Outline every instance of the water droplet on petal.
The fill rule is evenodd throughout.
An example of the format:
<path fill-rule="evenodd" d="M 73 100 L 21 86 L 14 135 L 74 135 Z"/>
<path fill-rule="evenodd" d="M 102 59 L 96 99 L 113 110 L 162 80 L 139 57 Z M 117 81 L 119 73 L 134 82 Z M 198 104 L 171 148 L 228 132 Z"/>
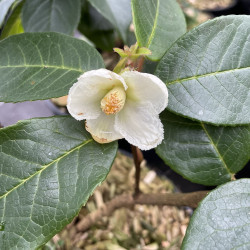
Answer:
<path fill-rule="evenodd" d="M 51 157 L 52 153 L 50 151 L 48 155 L 50 155 Z"/>
<path fill-rule="evenodd" d="M 203 115 L 203 111 L 201 109 L 198 114 L 201 116 Z"/>

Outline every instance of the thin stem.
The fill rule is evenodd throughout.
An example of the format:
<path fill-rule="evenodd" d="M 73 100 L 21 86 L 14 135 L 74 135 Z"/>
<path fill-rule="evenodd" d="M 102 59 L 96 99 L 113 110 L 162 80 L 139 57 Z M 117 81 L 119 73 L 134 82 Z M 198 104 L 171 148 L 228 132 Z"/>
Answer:
<path fill-rule="evenodd" d="M 134 161 L 135 167 L 135 190 L 134 195 L 137 196 L 140 192 L 140 185 L 139 187 L 140 181 L 140 175 L 141 169 L 140 165 L 144 158 L 143 159 L 143 155 L 141 151 L 138 147 L 131 145 L 132 153 Z"/>
<path fill-rule="evenodd" d="M 142 71 L 145 58 L 146 57 L 141 57 L 138 62 L 138 66 L 137 71 L 140 72 Z"/>
<path fill-rule="evenodd" d="M 120 59 L 120 60 L 117 64 L 113 70 L 113 72 L 117 73 L 118 75 L 121 71 L 121 70 L 125 68 L 128 58 L 124 58 Z"/>

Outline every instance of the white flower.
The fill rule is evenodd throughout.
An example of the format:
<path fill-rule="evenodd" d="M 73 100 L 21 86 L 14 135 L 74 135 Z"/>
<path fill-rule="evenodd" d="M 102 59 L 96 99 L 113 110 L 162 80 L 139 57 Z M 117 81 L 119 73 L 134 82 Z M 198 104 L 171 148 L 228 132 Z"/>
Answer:
<path fill-rule="evenodd" d="M 168 92 L 165 84 L 160 79 L 153 75 L 134 71 L 126 71 L 120 75 L 105 69 L 99 69 L 87 72 L 80 76 L 75 84 L 70 88 L 67 107 L 69 112 L 75 119 L 80 120 L 86 119 L 86 128 L 92 135 L 95 140 L 101 143 L 107 143 L 119 139 L 124 138 L 130 143 L 143 150 L 147 150 L 156 147 L 163 139 L 163 127 L 158 115 L 166 108 L 168 100 Z"/>

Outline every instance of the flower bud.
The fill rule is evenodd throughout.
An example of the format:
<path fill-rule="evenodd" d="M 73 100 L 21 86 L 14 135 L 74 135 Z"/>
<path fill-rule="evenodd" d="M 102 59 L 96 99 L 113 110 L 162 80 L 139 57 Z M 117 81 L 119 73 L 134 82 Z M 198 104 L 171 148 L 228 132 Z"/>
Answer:
<path fill-rule="evenodd" d="M 126 99 L 126 95 L 125 91 L 123 87 L 115 87 L 109 91 L 104 97 L 101 101 L 101 108 L 104 113 L 108 115 L 118 113 L 123 107 L 125 103 Z"/>

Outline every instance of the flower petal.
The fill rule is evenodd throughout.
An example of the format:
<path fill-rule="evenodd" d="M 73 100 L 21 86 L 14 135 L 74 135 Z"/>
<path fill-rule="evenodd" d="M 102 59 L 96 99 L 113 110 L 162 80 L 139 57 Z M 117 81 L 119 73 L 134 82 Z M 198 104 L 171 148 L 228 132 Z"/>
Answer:
<path fill-rule="evenodd" d="M 94 70 L 87 72 L 83 74 L 79 77 L 77 82 L 70 88 L 67 107 L 69 112 L 74 118 L 78 120 L 87 119 L 95 119 L 100 115 L 101 111 L 100 104 L 101 100 L 107 93 L 109 91 L 115 86 L 123 86 L 126 91 L 127 87 L 125 82 L 122 77 L 115 73 L 105 69 L 97 69 L 99 70 Z"/>
<path fill-rule="evenodd" d="M 86 120 L 86 130 L 92 134 L 94 139 L 95 139 L 96 136 L 99 139 L 98 142 L 106 143 L 119 139 L 123 138 L 123 137 L 114 127 L 115 119 L 115 115 L 106 115 L 103 111 L 97 119 Z"/>
<path fill-rule="evenodd" d="M 125 71 L 125 72 L 121 74 L 128 86 L 127 93 L 127 98 L 132 99 L 130 100 L 135 100 L 144 102 L 145 101 L 149 101 L 153 106 L 158 114 L 163 111 L 166 107 L 168 103 L 168 91 L 166 85 L 157 77 L 151 74 L 136 72 L 138 71 Z"/>
<path fill-rule="evenodd" d="M 120 132 L 123 137 L 130 143 L 134 145 L 143 150 L 148 150 L 153 148 L 160 144 L 163 139 L 163 126 L 159 118 L 159 117 L 151 103 L 148 102 L 140 103 L 131 100 L 127 100 L 127 101 L 122 111 L 121 111 L 116 115 L 115 126 L 116 130 Z"/>

